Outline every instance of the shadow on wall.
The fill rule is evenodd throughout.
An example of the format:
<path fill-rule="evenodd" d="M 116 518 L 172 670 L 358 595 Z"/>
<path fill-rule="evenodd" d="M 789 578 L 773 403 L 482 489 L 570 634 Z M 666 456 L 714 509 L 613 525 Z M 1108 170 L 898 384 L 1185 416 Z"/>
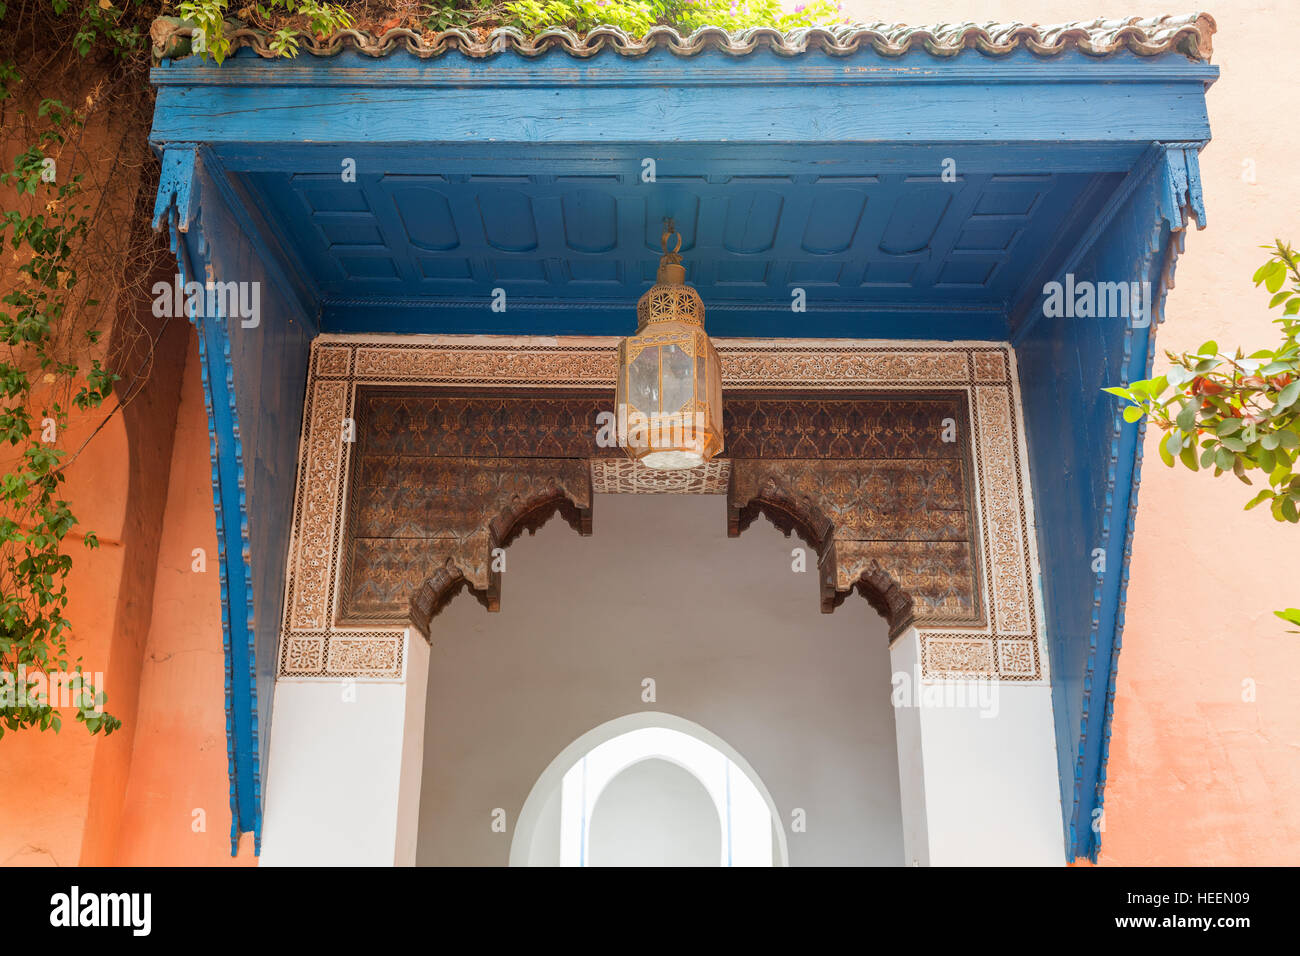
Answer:
<path fill-rule="evenodd" d="M 525 865 L 536 836 L 540 857 L 559 856 L 558 831 L 537 825 L 564 772 L 598 744 L 640 726 L 668 726 L 704 741 L 739 770 L 777 822 L 768 847 L 791 865 L 900 865 L 903 861 L 897 761 L 885 624 L 863 600 L 849 600 L 832 615 L 819 614 L 815 555 L 804 573 L 794 571 L 791 550 L 803 544 L 763 525 L 739 539 L 727 539 L 725 501 L 721 496 L 597 496 L 594 537 L 582 538 L 555 522 L 509 548 L 501 612 L 491 615 L 462 594 L 434 620 L 426 721 L 418 862 L 426 865 Z M 685 782 L 665 767 L 635 768 L 643 786 L 661 786 L 698 811 L 709 788 L 699 772 Z M 622 811 L 596 793 L 590 804 L 597 833 Z M 689 782 L 701 783 L 705 793 L 691 793 Z"/>

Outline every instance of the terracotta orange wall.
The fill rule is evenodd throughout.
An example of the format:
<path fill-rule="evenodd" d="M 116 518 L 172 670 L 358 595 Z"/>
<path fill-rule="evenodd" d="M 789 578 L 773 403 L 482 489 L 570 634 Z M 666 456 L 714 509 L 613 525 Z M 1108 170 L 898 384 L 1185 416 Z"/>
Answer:
<path fill-rule="evenodd" d="M 229 858 L 230 821 L 224 703 L 224 664 L 215 523 L 212 508 L 208 430 L 201 383 L 197 340 L 191 331 L 178 413 L 150 625 L 140 677 L 138 724 L 114 862 L 121 865 L 242 865 L 255 863 L 248 836 L 237 860 Z M 193 550 L 199 548 L 206 555 L 206 572 L 193 571 Z"/>
<path fill-rule="evenodd" d="M 108 692 L 108 712 L 125 719 L 134 717 L 135 677 L 129 668 L 110 679 L 118 587 L 125 558 L 122 536 L 126 512 L 127 444 L 121 416 L 113 416 L 70 469 L 64 492 L 81 524 L 65 541 L 65 551 L 73 557 L 73 569 L 67 580 L 70 601 L 64 613 L 73 624 L 68 651 L 73 662 L 80 656 L 87 671 L 105 673 L 100 688 Z M 75 865 L 81 861 L 85 821 L 91 807 L 91 780 L 98 754 L 103 750 L 110 761 L 130 752 L 117 736 L 92 738 L 73 718 L 75 711 L 65 708 L 62 732 L 6 731 L 0 751 L 0 865 Z M 91 415 L 74 415 L 58 437 L 59 446 L 69 449 L 78 447 L 105 415 L 98 411 Z M 81 534 L 93 530 L 101 543 L 97 550 L 84 549 Z M 96 476 L 97 494 L 85 493 L 90 475 Z"/>
<path fill-rule="evenodd" d="M 1157 458 L 1154 433 L 1148 437 L 1110 753 L 1101 864 L 1275 864 L 1300 862 L 1300 635 L 1290 635 L 1270 610 L 1300 604 L 1300 527 L 1275 523 L 1264 509 L 1242 512 L 1252 491 L 1233 479 L 1166 469 Z M 1066 22 L 1094 15 L 1147 15 L 1203 8 L 1218 20 L 1213 59 L 1222 76 L 1207 94 L 1214 142 L 1200 155 L 1210 225 L 1189 235 L 1156 344 L 1162 348 L 1156 371 L 1166 366 L 1162 350 L 1196 349 L 1207 338 L 1253 350 L 1279 341 L 1262 294 L 1249 281 L 1267 253 L 1257 247 L 1279 236 L 1300 243 L 1300 134 L 1277 82 L 1294 61 L 1294 38 L 1300 34 L 1300 3 L 1229 0 L 1206 4 L 1059 2 L 962 0 L 958 2 L 847 0 L 845 11 L 864 20 L 913 23 L 1000 20 Z M 1255 681 L 1255 701 L 1243 700 L 1243 681 Z M 1244 162 L 1254 163 L 1256 182 L 1243 180 Z"/>
<path fill-rule="evenodd" d="M 109 711 L 125 722 L 121 732 L 91 738 L 65 709 L 62 733 L 7 733 L 0 747 L 0 865 L 211 865 L 255 863 L 248 845 L 238 860 L 229 858 L 229 815 L 224 703 L 224 666 L 207 426 L 195 334 L 179 322 L 159 341 L 154 356 L 158 389 L 137 398 L 127 412 L 114 414 L 73 463 L 64 491 L 84 529 L 97 532 L 101 548 L 86 552 L 73 540 L 67 615 L 74 625 L 69 649 L 91 671 L 103 671 Z M 64 447 L 77 448 L 106 414 L 99 412 L 75 418 L 60 438 Z M 206 551 L 207 572 L 191 571 L 195 547 Z"/>

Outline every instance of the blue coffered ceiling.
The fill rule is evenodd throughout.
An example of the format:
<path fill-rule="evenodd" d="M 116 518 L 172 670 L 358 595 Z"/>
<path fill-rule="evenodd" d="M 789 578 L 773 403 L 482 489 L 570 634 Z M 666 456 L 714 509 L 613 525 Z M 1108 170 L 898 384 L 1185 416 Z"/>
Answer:
<path fill-rule="evenodd" d="M 663 220 L 670 216 L 681 230 L 688 275 L 707 303 L 710 331 L 718 335 L 880 335 L 1005 338 L 1007 313 L 1084 202 L 1101 203 L 1120 175 L 1037 171 L 1031 168 L 943 174 L 937 152 L 927 174 L 843 162 L 764 171 L 760 163 L 732 175 L 718 161 L 661 158 L 655 182 L 645 182 L 635 156 L 603 166 L 534 161 L 515 174 L 458 164 L 457 171 L 410 168 L 364 173 L 347 182 L 336 172 L 255 171 L 245 174 L 247 187 L 266 210 L 318 295 L 325 329 L 340 331 L 494 331 L 627 333 L 635 301 L 654 280 Z M 493 289 L 506 291 L 506 312 L 491 311 Z M 791 311 L 793 290 L 804 289 L 807 312 Z"/>

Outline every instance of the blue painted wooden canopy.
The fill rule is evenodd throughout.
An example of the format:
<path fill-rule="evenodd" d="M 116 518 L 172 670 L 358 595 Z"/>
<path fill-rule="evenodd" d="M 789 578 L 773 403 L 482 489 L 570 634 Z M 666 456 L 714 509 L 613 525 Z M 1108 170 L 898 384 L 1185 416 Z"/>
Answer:
<path fill-rule="evenodd" d="M 459 53 L 412 37 L 335 42 L 291 61 L 269 59 L 254 38 L 221 66 L 197 57 L 163 59 L 152 73 L 158 96 L 152 140 L 164 159 L 155 224 L 168 224 L 185 278 L 261 282 L 260 323 L 192 315 L 202 345 L 221 559 L 233 845 L 242 831 L 260 835 L 263 780 L 309 341 L 320 332 L 629 334 L 635 301 L 652 281 L 665 216 L 680 227 L 689 278 L 706 300 L 712 335 L 999 340 L 1018 347 L 1051 659 L 1067 857 L 1094 856 L 1140 462 L 1142 425 L 1126 425 L 1100 387 L 1147 376 L 1155 331 L 1122 317 L 1081 320 L 1043 317 L 1043 284 L 1072 272 L 1079 280 L 1152 282 L 1158 320 L 1190 212 L 1204 225 L 1196 153 L 1210 138 L 1204 94 L 1218 73 L 1207 61 L 1212 19 L 1194 16 L 1137 27 L 1112 22 L 1053 32 L 989 27 L 889 36 L 871 32 L 738 38 L 711 34 L 665 44 L 533 43 L 505 33 Z M 1107 550 L 1109 572 L 1093 573 L 1096 547 Z M 793 289 L 805 290 L 807 312 L 791 311 Z M 490 308 L 495 289 L 506 291 L 506 311 Z"/>

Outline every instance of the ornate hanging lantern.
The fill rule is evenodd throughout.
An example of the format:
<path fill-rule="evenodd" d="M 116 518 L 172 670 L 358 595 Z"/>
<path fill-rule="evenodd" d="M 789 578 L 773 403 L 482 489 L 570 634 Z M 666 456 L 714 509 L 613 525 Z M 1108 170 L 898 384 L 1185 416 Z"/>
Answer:
<path fill-rule="evenodd" d="M 637 304 L 638 332 L 620 343 L 616 396 L 619 445 L 634 459 L 654 469 L 687 469 L 708 462 L 723 449 L 721 372 L 719 358 L 704 329 L 704 306 L 697 292 L 685 283 L 685 272 L 679 253 L 682 241 L 671 220 L 666 220 L 656 284 L 643 295 Z M 676 236 L 676 246 L 669 252 L 669 239 Z"/>

